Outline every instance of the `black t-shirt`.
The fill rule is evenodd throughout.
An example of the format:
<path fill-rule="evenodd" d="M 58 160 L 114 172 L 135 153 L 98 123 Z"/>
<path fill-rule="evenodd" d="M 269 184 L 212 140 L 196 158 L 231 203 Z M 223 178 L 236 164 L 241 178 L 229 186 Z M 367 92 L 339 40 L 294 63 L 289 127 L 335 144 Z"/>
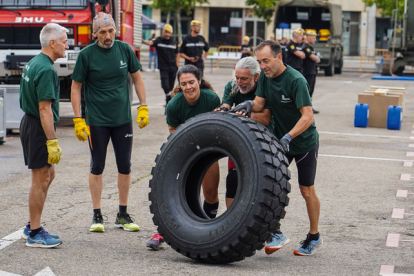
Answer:
<path fill-rule="evenodd" d="M 253 51 L 252 47 L 251 47 L 247 45 L 241 45 L 240 50 L 241 51 L 249 51 L 253 52 Z M 243 54 L 242 54 L 241 58 L 248 57 L 252 55 L 245 53 Z"/>
<path fill-rule="evenodd" d="M 176 62 L 176 54 L 178 54 L 178 49 L 177 44 L 173 38 L 167 39 L 161 37 L 157 37 L 153 42 L 153 46 L 156 48 L 158 56 L 158 69 L 163 70 L 175 71 L 178 70 Z"/>
<path fill-rule="evenodd" d="M 317 65 L 314 61 L 310 59 L 311 54 L 317 55 L 316 54 L 312 46 L 311 46 L 306 43 L 305 42 L 302 46 L 302 51 L 305 53 L 306 57 L 303 61 L 303 75 L 316 75 L 317 73 Z"/>
<path fill-rule="evenodd" d="M 282 59 L 283 63 L 286 63 L 287 61 L 287 45 L 285 42 L 284 44 L 280 43 L 282 54 Z"/>
<path fill-rule="evenodd" d="M 203 51 L 207 52 L 209 49 L 209 45 L 203 36 L 198 35 L 195 37 L 191 37 L 193 36 L 189 35 L 184 38 L 184 39 L 180 48 L 180 53 L 183 53 L 189 57 L 197 57 L 199 58 L 197 62 L 193 63 L 187 60 L 185 60 L 185 65 L 190 64 L 194 65 L 198 68 L 200 69 L 204 69 L 204 63 L 202 59 Z"/>
<path fill-rule="evenodd" d="M 287 51 L 287 56 L 286 63 L 291 66 L 291 67 L 300 71 L 301 71 L 303 64 L 302 59 L 301 59 L 294 54 L 294 52 L 303 50 L 302 49 L 302 43 L 295 43 L 291 40 L 287 45 L 286 47 Z"/>

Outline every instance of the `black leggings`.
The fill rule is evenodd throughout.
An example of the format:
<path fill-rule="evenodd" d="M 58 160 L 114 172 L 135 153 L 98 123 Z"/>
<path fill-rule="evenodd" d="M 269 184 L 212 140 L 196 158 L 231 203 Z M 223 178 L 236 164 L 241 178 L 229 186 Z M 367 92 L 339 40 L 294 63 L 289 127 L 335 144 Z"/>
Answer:
<path fill-rule="evenodd" d="M 317 161 L 319 145 L 319 141 L 315 147 L 315 148 L 308 152 L 300 155 L 295 155 L 295 156 L 287 154 L 286 156 L 290 164 L 294 158 L 296 163 L 298 174 L 298 181 L 299 185 L 304 186 L 310 186 L 314 185 L 314 182 L 316 174 Z"/>
<path fill-rule="evenodd" d="M 308 83 L 309 87 L 309 92 L 311 99 L 313 94 L 316 81 L 316 75 L 306 75 L 304 76 Z"/>
<path fill-rule="evenodd" d="M 164 90 L 165 95 L 168 95 L 174 88 L 174 84 L 176 77 L 177 70 L 172 71 L 166 70 L 160 70 L 160 76 L 162 89 Z"/>
<path fill-rule="evenodd" d="M 89 146 L 91 154 L 90 172 L 95 175 L 102 175 L 105 165 L 106 156 L 109 139 L 111 139 L 114 150 L 117 167 L 120 174 L 129 174 L 131 170 L 131 157 L 133 137 L 133 133 L 132 122 L 124 125 L 116 127 L 112 127 L 90 126 Z"/>

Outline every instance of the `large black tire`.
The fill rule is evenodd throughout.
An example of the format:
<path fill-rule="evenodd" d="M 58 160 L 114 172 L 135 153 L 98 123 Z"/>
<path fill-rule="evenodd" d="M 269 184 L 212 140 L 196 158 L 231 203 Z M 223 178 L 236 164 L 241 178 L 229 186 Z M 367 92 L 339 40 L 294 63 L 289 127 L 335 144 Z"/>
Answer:
<path fill-rule="evenodd" d="M 149 183 L 150 187 L 149 200 L 151 201 L 150 210 L 153 215 L 153 222 L 158 226 L 158 230 L 168 244 L 178 252 L 190 258 L 209 263 L 228 263 L 242 260 L 246 257 L 254 255 L 256 250 L 262 249 L 265 242 L 271 238 L 271 234 L 280 226 L 279 220 L 285 217 L 285 208 L 289 201 L 288 195 L 290 191 L 288 161 L 281 148 L 279 141 L 264 127 L 253 120 L 232 113 L 220 112 L 212 112 L 199 115 L 180 125 L 161 148 L 161 152 L 155 160 L 156 164 L 152 171 L 153 178 Z M 239 180 L 237 193 L 231 207 L 220 216 L 211 220 L 205 215 L 200 202 L 201 182 L 206 171 L 216 160 L 227 156 L 231 157 L 236 166 Z"/>
<path fill-rule="evenodd" d="M 334 73 L 336 74 L 340 74 L 342 73 L 343 63 L 343 58 L 341 58 L 341 61 L 340 59 L 338 67 L 335 67 Z"/>
<path fill-rule="evenodd" d="M 335 67 L 334 57 L 331 53 L 331 58 L 330 60 L 331 62 L 329 66 L 327 67 L 325 67 L 325 76 L 332 76 L 334 75 Z"/>

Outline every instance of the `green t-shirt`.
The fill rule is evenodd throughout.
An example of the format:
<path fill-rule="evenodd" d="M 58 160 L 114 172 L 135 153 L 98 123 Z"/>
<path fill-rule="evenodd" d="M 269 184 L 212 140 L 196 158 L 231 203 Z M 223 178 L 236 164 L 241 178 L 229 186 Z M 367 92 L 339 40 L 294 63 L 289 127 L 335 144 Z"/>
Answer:
<path fill-rule="evenodd" d="M 19 99 L 20 107 L 25 113 L 30 114 L 40 119 L 39 108 L 39 102 L 47 100 L 52 100 L 51 110 L 52 109 L 55 124 L 59 119 L 59 108 L 60 86 L 57 72 L 53 66 L 53 62 L 50 57 L 42 53 L 40 53 L 29 61 L 23 70 L 20 88 L 20 95 Z"/>
<path fill-rule="evenodd" d="M 287 65 L 285 71 L 280 75 L 275 78 L 267 78 L 265 74 L 261 71 L 259 78 L 256 93 L 258 97 L 266 98 L 266 101 L 269 102 L 275 122 L 275 127 L 274 134 L 279 140 L 294 127 L 301 117 L 299 108 L 307 106 L 312 106 L 307 83 L 304 77 L 298 71 Z M 297 155 L 305 153 L 313 149 L 318 141 L 319 137 L 314 121 L 310 127 L 291 141 L 289 155 Z"/>
<path fill-rule="evenodd" d="M 133 73 L 141 69 L 141 65 L 131 48 L 127 43 L 116 40 L 110 49 L 103 48 L 94 43 L 82 49 L 79 53 L 73 73 L 71 77 L 72 79 L 85 85 L 86 123 L 91 126 L 100 126 L 113 127 L 122 125 L 132 122 L 131 109 L 127 79 L 128 73 Z"/>
<path fill-rule="evenodd" d="M 216 108 L 220 106 L 220 99 L 216 93 L 208 89 L 200 89 L 200 97 L 194 105 L 189 105 L 184 96 L 182 92 L 175 95 L 168 104 L 166 108 L 166 121 L 169 126 L 173 127 L 177 127 L 188 119 L 193 117 L 199 114 L 212 111 Z"/>
<path fill-rule="evenodd" d="M 222 104 L 227 104 L 233 107 L 233 104 L 237 105 L 245 101 L 252 100 L 256 97 L 255 92 L 257 87 L 252 91 L 246 94 L 242 94 L 239 89 L 235 80 L 228 82 L 225 87 L 222 99 Z M 270 119 L 269 125 L 266 126 L 273 134 L 274 130 L 274 120 L 272 115 L 271 121 Z M 268 102 L 266 102 L 264 108 L 265 109 L 269 109 L 270 111 L 270 106 Z M 236 90 L 233 92 L 231 91 Z M 235 87 L 234 89 L 232 88 Z"/>

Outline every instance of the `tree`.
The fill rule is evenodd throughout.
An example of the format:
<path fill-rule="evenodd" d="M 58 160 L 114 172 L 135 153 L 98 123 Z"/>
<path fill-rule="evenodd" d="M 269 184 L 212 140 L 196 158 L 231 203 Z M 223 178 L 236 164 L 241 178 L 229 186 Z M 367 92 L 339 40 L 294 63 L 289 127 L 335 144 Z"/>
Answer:
<path fill-rule="evenodd" d="M 276 3 L 280 1 L 281 0 L 246 0 L 246 5 L 253 6 L 253 11 L 254 13 L 257 17 L 265 19 L 266 23 L 270 24 L 271 21 L 273 16 L 274 10 L 275 12 Z"/>
<path fill-rule="evenodd" d="M 381 11 L 382 16 L 392 16 L 393 14 L 393 10 L 397 9 L 396 8 L 396 0 L 362 0 L 367 6 L 371 6 L 375 3 L 377 7 L 377 8 L 382 9 L 382 13 Z M 404 1 L 399 1 L 397 0 L 398 4 L 398 18 L 402 20 L 404 9 Z"/>
<path fill-rule="evenodd" d="M 201 4 L 205 3 L 209 3 L 208 0 L 153 0 L 153 5 L 152 3 L 151 7 L 161 9 L 161 11 L 167 14 L 167 23 L 169 23 L 169 15 L 171 11 L 174 11 L 175 13 L 177 24 L 178 41 L 180 44 L 182 40 L 181 25 L 181 11 L 183 10 L 188 14 L 190 14 L 191 10 L 195 7 L 197 3 Z"/>

